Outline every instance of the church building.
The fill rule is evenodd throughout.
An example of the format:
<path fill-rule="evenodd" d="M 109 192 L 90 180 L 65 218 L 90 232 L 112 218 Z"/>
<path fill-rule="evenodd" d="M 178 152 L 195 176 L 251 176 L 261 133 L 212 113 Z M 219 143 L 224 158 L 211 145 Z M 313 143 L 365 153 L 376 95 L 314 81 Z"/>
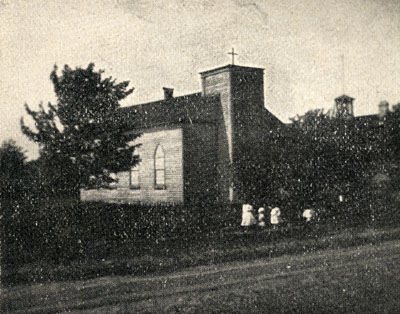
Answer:
<path fill-rule="evenodd" d="M 111 189 L 81 190 L 81 200 L 100 200 L 114 202 L 137 203 L 183 203 L 187 204 L 205 201 L 224 203 L 233 203 L 246 201 L 246 196 L 241 188 L 237 165 L 241 163 L 257 149 L 268 149 L 266 142 L 271 133 L 281 127 L 283 123 L 264 107 L 264 70 L 260 68 L 232 65 L 228 65 L 200 73 L 201 81 L 201 92 L 177 97 L 173 96 L 173 89 L 164 88 L 164 99 L 153 102 L 121 108 L 120 112 L 128 126 L 128 132 L 142 134 L 134 142 L 142 144 L 135 152 L 141 159 L 140 163 L 129 171 L 116 174 L 118 181 Z"/>

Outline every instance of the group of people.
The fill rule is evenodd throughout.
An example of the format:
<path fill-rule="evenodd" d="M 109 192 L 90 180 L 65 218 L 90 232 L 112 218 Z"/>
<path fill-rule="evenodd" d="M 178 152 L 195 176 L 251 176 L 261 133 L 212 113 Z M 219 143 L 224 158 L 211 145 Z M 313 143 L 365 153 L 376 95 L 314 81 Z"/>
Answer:
<path fill-rule="evenodd" d="M 243 204 L 242 211 L 242 219 L 241 226 L 246 227 L 257 226 L 261 227 L 265 227 L 266 223 L 265 208 L 261 206 L 258 210 L 258 215 L 257 220 L 253 213 L 254 210 L 252 205 L 248 204 Z M 273 228 L 277 228 L 278 225 L 283 221 L 281 217 L 281 209 L 277 206 L 274 207 L 271 206 L 267 207 L 269 213 L 270 219 L 270 223 Z M 310 222 L 315 218 L 315 211 L 312 209 L 305 209 L 302 214 L 302 216 L 308 224 Z"/>
<path fill-rule="evenodd" d="M 257 225 L 261 227 L 265 227 L 266 226 L 265 215 L 265 208 L 261 206 L 258 210 L 258 219 L 255 218 L 253 212 L 253 206 L 249 204 L 244 204 L 242 208 L 242 219 L 241 226 L 247 227 Z M 276 226 L 280 223 L 282 222 L 281 216 L 281 212 L 279 207 L 268 207 L 268 209 L 270 213 L 270 222 L 272 226 Z"/>

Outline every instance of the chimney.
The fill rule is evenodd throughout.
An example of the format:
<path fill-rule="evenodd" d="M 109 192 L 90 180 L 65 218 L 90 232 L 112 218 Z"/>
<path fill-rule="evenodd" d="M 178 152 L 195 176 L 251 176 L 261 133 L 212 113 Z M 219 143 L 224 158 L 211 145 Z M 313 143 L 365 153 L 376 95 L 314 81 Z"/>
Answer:
<path fill-rule="evenodd" d="M 164 93 L 164 98 L 165 100 L 170 99 L 174 98 L 173 97 L 173 93 L 174 89 L 173 88 L 169 88 L 163 87 Z"/>
<path fill-rule="evenodd" d="M 378 106 L 378 115 L 380 119 L 382 119 L 387 116 L 387 115 L 389 111 L 389 103 L 386 101 L 381 101 Z"/>

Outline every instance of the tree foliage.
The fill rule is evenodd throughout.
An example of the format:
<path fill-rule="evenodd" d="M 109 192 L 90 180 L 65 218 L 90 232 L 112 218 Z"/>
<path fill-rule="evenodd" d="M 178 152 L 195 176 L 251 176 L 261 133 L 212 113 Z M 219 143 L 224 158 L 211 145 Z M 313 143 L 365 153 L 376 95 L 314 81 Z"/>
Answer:
<path fill-rule="evenodd" d="M 308 111 L 304 116 L 292 120 L 293 126 L 296 137 L 294 151 L 297 167 L 295 171 L 295 175 L 300 187 L 299 193 L 306 196 L 306 200 L 312 203 L 326 197 L 323 192 L 329 191 L 338 194 L 346 194 L 361 183 L 368 169 L 367 164 L 366 146 L 362 144 L 355 121 L 351 120 L 336 118 L 332 118 L 321 110 Z"/>
<path fill-rule="evenodd" d="M 80 68 L 72 69 L 66 64 L 63 69 L 61 75 L 58 75 L 56 65 L 51 73 L 50 78 L 53 84 L 57 101 L 53 104 L 49 102 L 47 108 L 41 103 L 38 111 L 32 110 L 29 106 L 25 105 L 28 114 L 34 122 L 34 129 L 27 126 L 21 118 L 21 127 L 24 134 L 31 140 L 39 144 L 41 170 L 47 172 L 43 175 L 48 179 L 48 184 L 56 189 L 60 188 L 77 191 L 79 187 L 88 188 L 107 186 L 115 180 L 109 175 L 116 172 L 128 170 L 138 162 L 138 156 L 133 154 L 137 146 L 129 143 L 139 135 L 125 134 L 123 117 L 119 116 L 120 101 L 132 93 L 133 89 L 128 89 L 129 81 L 117 83 L 112 77 L 103 78 L 103 71 L 94 71 L 94 64 L 89 64 L 87 68 Z"/>
<path fill-rule="evenodd" d="M 15 198 L 15 197 L 19 196 L 22 191 L 22 189 L 26 172 L 25 165 L 26 156 L 21 147 L 18 146 L 14 140 L 9 140 L 2 143 L 0 147 L 0 189 L 1 199 Z"/>
<path fill-rule="evenodd" d="M 379 117 L 353 118 L 346 119 L 332 117 L 321 110 L 312 110 L 303 115 L 292 119 L 292 123 L 288 128 L 288 133 L 281 145 L 287 153 L 287 160 L 280 165 L 292 169 L 292 194 L 301 202 L 314 204 L 332 201 L 332 197 L 336 197 L 341 194 L 350 196 L 360 206 L 365 199 L 376 198 L 377 188 L 374 184 L 374 177 L 390 177 L 392 184 L 398 180 L 400 149 L 400 106 L 394 105 L 392 110 L 381 121 Z M 384 193 L 388 194 L 388 185 Z"/>

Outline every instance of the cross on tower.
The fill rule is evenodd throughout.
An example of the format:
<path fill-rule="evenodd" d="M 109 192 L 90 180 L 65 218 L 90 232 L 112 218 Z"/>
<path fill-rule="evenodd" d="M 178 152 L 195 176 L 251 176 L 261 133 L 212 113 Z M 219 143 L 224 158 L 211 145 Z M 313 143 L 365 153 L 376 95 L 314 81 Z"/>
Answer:
<path fill-rule="evenodd" d="M 234 65 L 234 56 L 237 55 L 238 55 L 238 54 L 234 52 L 234 48 L 232 48 L 232 52 L 227 53 L 231 55 L 232 55 L 232 65 Z"/>

